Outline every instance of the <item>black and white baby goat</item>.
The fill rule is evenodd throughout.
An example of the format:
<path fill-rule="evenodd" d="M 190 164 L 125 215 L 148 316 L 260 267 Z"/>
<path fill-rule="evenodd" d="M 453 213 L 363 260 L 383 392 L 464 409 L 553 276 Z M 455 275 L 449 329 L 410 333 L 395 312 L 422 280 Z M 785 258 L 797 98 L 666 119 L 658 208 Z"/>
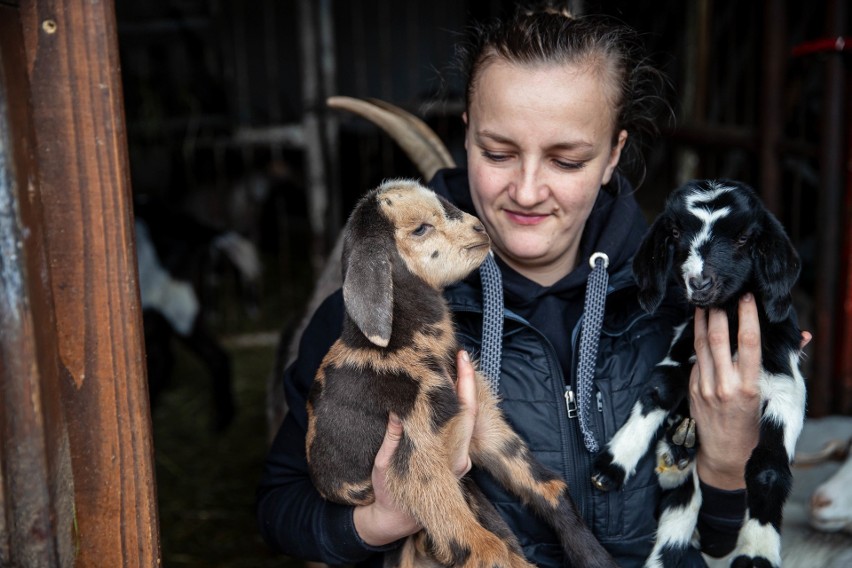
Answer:
<path fill-rule="evenodd" d="M 767 211 L 751 188 L 736 181 L 691 181 L 675 191 L 643 241 L 632 264 L 640 290 L 639 299 L 643 308 L 652 313 L 662 301 L 672 270 L 692 306 L 724 308 L 729 321 L 732 353 L 736 353 L 738 301 L 748 291 L 755 295 L 761 328 L 762 368 L 759 383 L 761 402 L 760 439 L 746 466 L 747 511 L 730 564 L 736 568 L 780 566 L 780 529 L 783 506 L 791 487 L 790 463 L 804 419 L 805 383 L 799 368 L 801 334 L 793 317 L 791 290 L 799 274 L 799 257 L 778 220 Z M 668 429 L 657 447 L 659 481 L 664 491 L 655 546 L 646 566 L 678 566 L 693 539 L 701 497 L 693 460 L 696 440 L 694 422 L 688 418 L 688 382 L 694 358 L 694 325 L 691 319 L 677 328 L 668 355 L 656 367 L 647 388 L 633 408 L 630 417 L 597 458 L 593 484 L 603 491 L 618 488 L 629 478 L 665 423 Z"/>

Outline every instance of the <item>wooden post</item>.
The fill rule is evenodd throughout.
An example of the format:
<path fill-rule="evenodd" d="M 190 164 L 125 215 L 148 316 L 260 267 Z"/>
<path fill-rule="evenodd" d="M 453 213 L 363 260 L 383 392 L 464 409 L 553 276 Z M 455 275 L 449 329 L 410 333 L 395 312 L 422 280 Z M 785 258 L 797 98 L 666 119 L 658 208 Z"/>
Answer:
<path fill-rule="evenodd" d="M 29 210 L 30 222 L 21 225 L 21 238 L 26 239 L 32 229 L 37 243 L 25 248 L 28 283 L 35 292 L 23 301 L 34 306 L 29 317 L 33 348 L 15 352 L 16 362 L 37 374 L 42 397 L 31 398 L 34 411 L 22 407 L 31 404 L 23 387 L 10 392 L 21 406 L 17 413 L 35 415 L 25 423 L 38 430 L 26 433 L 42 445 L 32 448 L 45 457 L 33 460 L 30 471 L 44 471 L 48 503 L 41 509 L 51 514 L 67 499 L 71 510 L 34 527 L 60 543 L 46 545 L 56 550 L 53 557 L 41 555 L 42 560 L 10 559 L 11 565 L 32 566 L 158 566 L 160 561 L 153 450 L 144 361 L 144 349 L 133 232 L 133 222 L 115 17 L 112 2 L 73 0 L 21 0 L 19 9 L 10 7 L 23 40 L 21 60 L 28 75 L 34 137 L 28 151 L 36 167 L 16 193 L 22 211 Z M 11 383 L 4 367 L 4 411 L 14 403 L 5 387 Z M 4 475 L 10 468 L 8 453 L 2 453 Z M 67 534 L 71 535 L 70 558 L 64 549 Z M 10 494 L 5 492 L 3 505 L 8 515 Z M 9 553 L 20 553 L 20 544 L 14 541 Z M 4 364 L 11 345 L 4 340 Z M 9 25 L 3 24 L 4 49 Z M 10 479 L 3 478 L 4 489 L 9 489 Z M 13 514 L 11 524 L 21 520 Z"/>

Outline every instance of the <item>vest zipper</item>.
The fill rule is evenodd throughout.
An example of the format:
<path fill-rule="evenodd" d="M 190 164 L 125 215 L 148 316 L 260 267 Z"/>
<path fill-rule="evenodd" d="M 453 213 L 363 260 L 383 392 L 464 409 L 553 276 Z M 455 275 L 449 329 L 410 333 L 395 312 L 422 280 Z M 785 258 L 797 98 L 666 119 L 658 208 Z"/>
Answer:
<path fill-rule="evenodd" d="M 570 385 L 565 385 L 565 396 L 566 406 L 568 418 L 572 419 L 577 417 L 577 406 L 576 401 L 575 394 Z"/>

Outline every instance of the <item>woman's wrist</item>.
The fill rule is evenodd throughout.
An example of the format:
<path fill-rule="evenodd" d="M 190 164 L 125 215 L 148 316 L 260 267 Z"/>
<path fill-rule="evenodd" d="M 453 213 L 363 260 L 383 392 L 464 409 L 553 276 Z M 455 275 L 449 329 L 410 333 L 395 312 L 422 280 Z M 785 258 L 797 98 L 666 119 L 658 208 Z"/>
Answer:
<path fill-rule="evenodd" d="M 697 470 L 699 478 L 702 482 L 718 489 L 729 490 L 737 490 L 745 488 L 745 462 L 729 463 L 724 463 L 718 460 L 713 460 L 699 453 L 696 463 Z"/>

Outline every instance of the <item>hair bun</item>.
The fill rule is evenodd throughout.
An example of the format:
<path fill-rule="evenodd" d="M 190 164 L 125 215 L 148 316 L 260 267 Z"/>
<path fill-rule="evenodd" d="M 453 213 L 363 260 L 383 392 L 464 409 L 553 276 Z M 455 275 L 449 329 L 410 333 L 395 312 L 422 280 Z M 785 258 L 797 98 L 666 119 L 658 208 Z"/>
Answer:
<path fill-rule="evenodd" d="M 568 2 L 545 1 L 538 5 L 534 6 L 530 6 L 521 10 L 522 14 L 526 16 L 533 16 L 537 14 L 556 15 L 562 16 L 568 19 L 573 19 L 574 15 L 568 7 Z"/>

